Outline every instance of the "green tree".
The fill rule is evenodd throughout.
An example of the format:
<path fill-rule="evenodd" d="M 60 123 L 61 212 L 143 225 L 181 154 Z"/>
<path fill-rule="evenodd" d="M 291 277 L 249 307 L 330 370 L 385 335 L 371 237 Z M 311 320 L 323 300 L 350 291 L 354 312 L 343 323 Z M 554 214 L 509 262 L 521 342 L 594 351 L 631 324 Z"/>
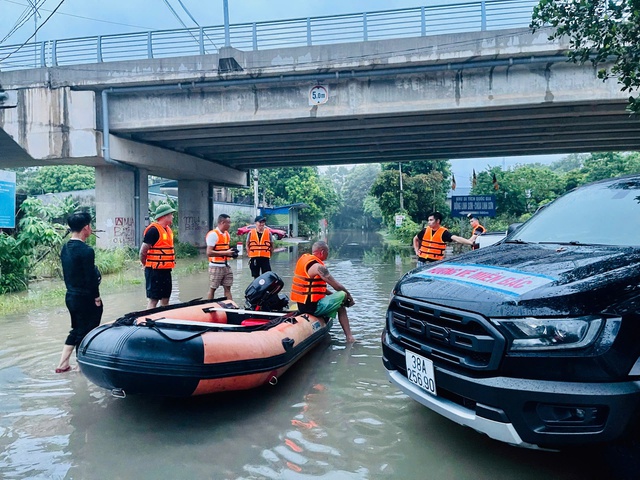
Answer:
<path fill-rule="evenodd" d="M 366 215 L 367 215 L 373 219 L 378 223 L 383 222 L 383 216 L 376 198 L 369 194 L 365 198 L 363 202 L 363 209 Z"/>
<path fill-rule="evenodd" d="M 613 59 L 613 64 L 610 69 L 602 68 L 598 71 L 598 77 L 604 80 L 611 77 L 617 77 L 622 91 L 635 92 L 640 86 L 640 45 L 638 41 L 640 37 L 640 3 L 636 0 L 542 0 L 533 10 L 531 27 L 534 31 L 548 25 L 554 27 L 554 33 L 548 38 L 552 40 L 566 36 L 570 42 L 569 59 L 580 64 L 590 61 L 596 66 L 601 65 Z M 640 112 L 640 98 L 629 95 L 629 111 Z"/>
<path fill-rule="evenodd" d="M 554 172 L 546 167 L 534 167 L 527 165 L 504 171 L 499 167 L 493 167 L 477 175 L 477 184 L 472 190 L 472 195 L 496 195 L 496 212 L 498 216 L 503 216 L 513 221 L 520 219 L 524 215 L 534 213 L 539 207 L 555 199 L 565 191 L 565 183 L 563 175 Z M 498 185 L 498 190 L 496 190 L 493 182 L 494 174 Z"/>
<path fill-rule="evenodd" d="M 17 180 L 17 191 L 31 195 L 37 195 L 47 193 L 54 193 L 88 189 L 95 188 L 95 168 L 79 165 L 62 165 L 58 166 L 32 167 L 15 169 Z"/>
<path fill-rule="evenodd" d="M 585 183 L 619 176 L 632 173 L 636 173 L 640 171 L 640 156 L 638 153 L 630 154 L 609 152 L 605 153 L 598 153 L 589 155 L 584 161 L 584 164 L 581 170 L 584 176 Z"/>
<path fill-rule="evenodd" d="M 421 174 L 429 174 L 436 171 L 441 173 L 444 180 L 450 180 L 451 172 L 450 162 L 447 160 L 426 160 L 424 161 L 416 161 L 402 162 L 401 168 L 403 173 L 411 176 L 415 176 Z M 382 170 L 393 170 L 397 171 L 399 167 L 398 163 L 387 163 L 382 165 Z"/>
<path fill-rule="evenodd" d="M 353 171 L 353 168 L 349 168 L 345 166 L 332 166 L 327 168 L 323 175 L 329 178 L 332 182 L 338 194 L 342 196 L 342 189 L 346 181 L 347 177 L 349 177 Z"/>
<path fill-rule="evenodd" d="M 365 227 L 369 228 L 374 224 L 378 224 L 379 220 L 370 215 L 365 210 L 364 204 L 372 185 L 380 171 L 380 164 L 365 164 L 358 165 L 351 169 L 332 167 L 328 169 L 327 174 L 334 184 L 336 191 L 341 196 L 340 209 L 332 222 L 335 226 L 344 228 L 355 227 Z"/>
<path fill-rule="evenodd" d="M 339 198 L 331 181 L 327 178 L 320 177 L 316 167 L 288 167 L 276 169 L 265 169 L 259 171 L 259 198 L 266 204 L 275 206 L 284 204 L 305 203 L 308 207 L 301 210 L 299 217 L 301 229 L 306 233 L 317 232 L 319 221 L 324 218 L 328 219 L 337 213 L 339 206 Z"/>
<path fill-rule="evenodd" d="M 551 170 L 557 173 L 566 173 L 582 168 L 584 161 L 588 154 L 571 154 L 564 157 L 559 160 L 552 163 L 549 167 Z"/>
<path fill-rule="evenodd" d="M 0 233 L 0 294 L 26 289 L 32 272 L 35 267 L 45 256 L 53 251 L 58 251 L 63 241 L 65 229 L 64 225 L 53 222 L 53 219 L 65 216 L 76 207 L 68 202 L 64 202 L 60 205 L 52 205 L 44 206 L 41 201 L 34 198 L 27 198 L 20 206 L 19 216 L 21 217 L 14 235 Z"/>
<path fill-rule="evenodd" d="M 442 212 L 446 216 L 450 212 L 445 198 L 450 186 L 450 167 L 448 161 L 437 160 L 437 161 L 408 162 L 402 164 L 403 201 L 404 211 L 410 216 L 412 220 L 419 223 L 426 220 L 429 213 L 435 210 Z M 391 224 L 396 213 L 400 212 L 400 183 L 399 168 L 397 163 L 390 163 L 382 166 L 382 170 L 373 184 L 370 192 L 377 200 L 384 219 L 387 224 Z"/>

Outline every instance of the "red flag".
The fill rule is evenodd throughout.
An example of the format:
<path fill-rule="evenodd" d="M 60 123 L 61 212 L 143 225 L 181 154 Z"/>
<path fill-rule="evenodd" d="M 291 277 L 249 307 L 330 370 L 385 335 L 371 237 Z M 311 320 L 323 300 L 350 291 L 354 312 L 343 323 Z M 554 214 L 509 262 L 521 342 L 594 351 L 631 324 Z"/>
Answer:
<path fill-rule="evenodd" d="M 473 169 L 472 183 L 472 187 L 476 187 L 477 181 L 477 179 L 475 169 Z"/>
<path fill-rule="evenodd" d="M 455 176 L 456 175 L 452 174 L 452 178 L 451 189 L 452 190 L 454 191 L 456 188 L 456 183 Z"/>
<path fill-rule="evenodd" d="M 493 182 L 493 186 L 494 190 L 499 190 L 499 186 L 496 175 L 494 172 L 492 182 Z"/>

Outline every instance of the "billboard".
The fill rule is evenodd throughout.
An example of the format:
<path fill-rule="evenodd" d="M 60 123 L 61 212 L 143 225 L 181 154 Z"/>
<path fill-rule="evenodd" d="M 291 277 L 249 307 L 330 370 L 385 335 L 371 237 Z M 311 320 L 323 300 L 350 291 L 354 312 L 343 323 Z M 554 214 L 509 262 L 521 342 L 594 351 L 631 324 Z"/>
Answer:
<path fill-rule="evenodd" d="M 0 228 L 15 228 L 16 191 L 16 172 L 0 171 Z"/>
<path fill-rule="evenodd" d="M 451 196 L 451 217 L 465 217 L 470 214 L 488 217 L 495 217 L 496 211 L 496 206 L 495 195 L 472 195 L 468 196 Z"/>

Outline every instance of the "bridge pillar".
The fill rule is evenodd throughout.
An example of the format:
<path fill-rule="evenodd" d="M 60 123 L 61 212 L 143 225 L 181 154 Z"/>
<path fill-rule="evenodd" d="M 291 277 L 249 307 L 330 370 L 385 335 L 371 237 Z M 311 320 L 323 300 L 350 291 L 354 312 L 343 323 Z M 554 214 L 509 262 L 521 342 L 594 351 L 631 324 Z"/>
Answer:
<path fill-rule="evenodd" d="M 142 231 L 148 222 L 148 176 L 146 170 L 140 170 L 138 191 L 140 199 L 139 211 L 136 216 L 135 207 L 136 188 L 135 184 L 136 172 L 113 166 L 101 166 L 96 168 L 96 228 L 104 231 L 97 234 L 96 246 L 100 248 L 135 247 L 141 244 L 142 238 Z M 136 218 L 139 219 L 140 227 L 136 230 Z"/>
<path fill-rule="evenodd" d="M 196 180 L 178 180 L 178 189 L 179 241 L 188 243 L 197 247 L 202 248 L 206 247 L 205 241 L 205 237 L 210 228 L 211 202 L 209 195 L 209 182 Z"/>

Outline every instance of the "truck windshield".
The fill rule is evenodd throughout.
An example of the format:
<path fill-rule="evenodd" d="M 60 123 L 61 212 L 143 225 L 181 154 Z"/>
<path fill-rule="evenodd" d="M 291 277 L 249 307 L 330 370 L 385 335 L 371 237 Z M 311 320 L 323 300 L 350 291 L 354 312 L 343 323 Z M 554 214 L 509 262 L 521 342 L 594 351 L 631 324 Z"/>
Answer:
<path fill-rule="evenodd" d="M 640 177 L 629 178 L 602 182 L 579 188 L 561 197 L 540 211 L 507 238 L 507 241 L 521 241 L 531 243 L 590 244 L 625 246 L 640 246 Z"/>

